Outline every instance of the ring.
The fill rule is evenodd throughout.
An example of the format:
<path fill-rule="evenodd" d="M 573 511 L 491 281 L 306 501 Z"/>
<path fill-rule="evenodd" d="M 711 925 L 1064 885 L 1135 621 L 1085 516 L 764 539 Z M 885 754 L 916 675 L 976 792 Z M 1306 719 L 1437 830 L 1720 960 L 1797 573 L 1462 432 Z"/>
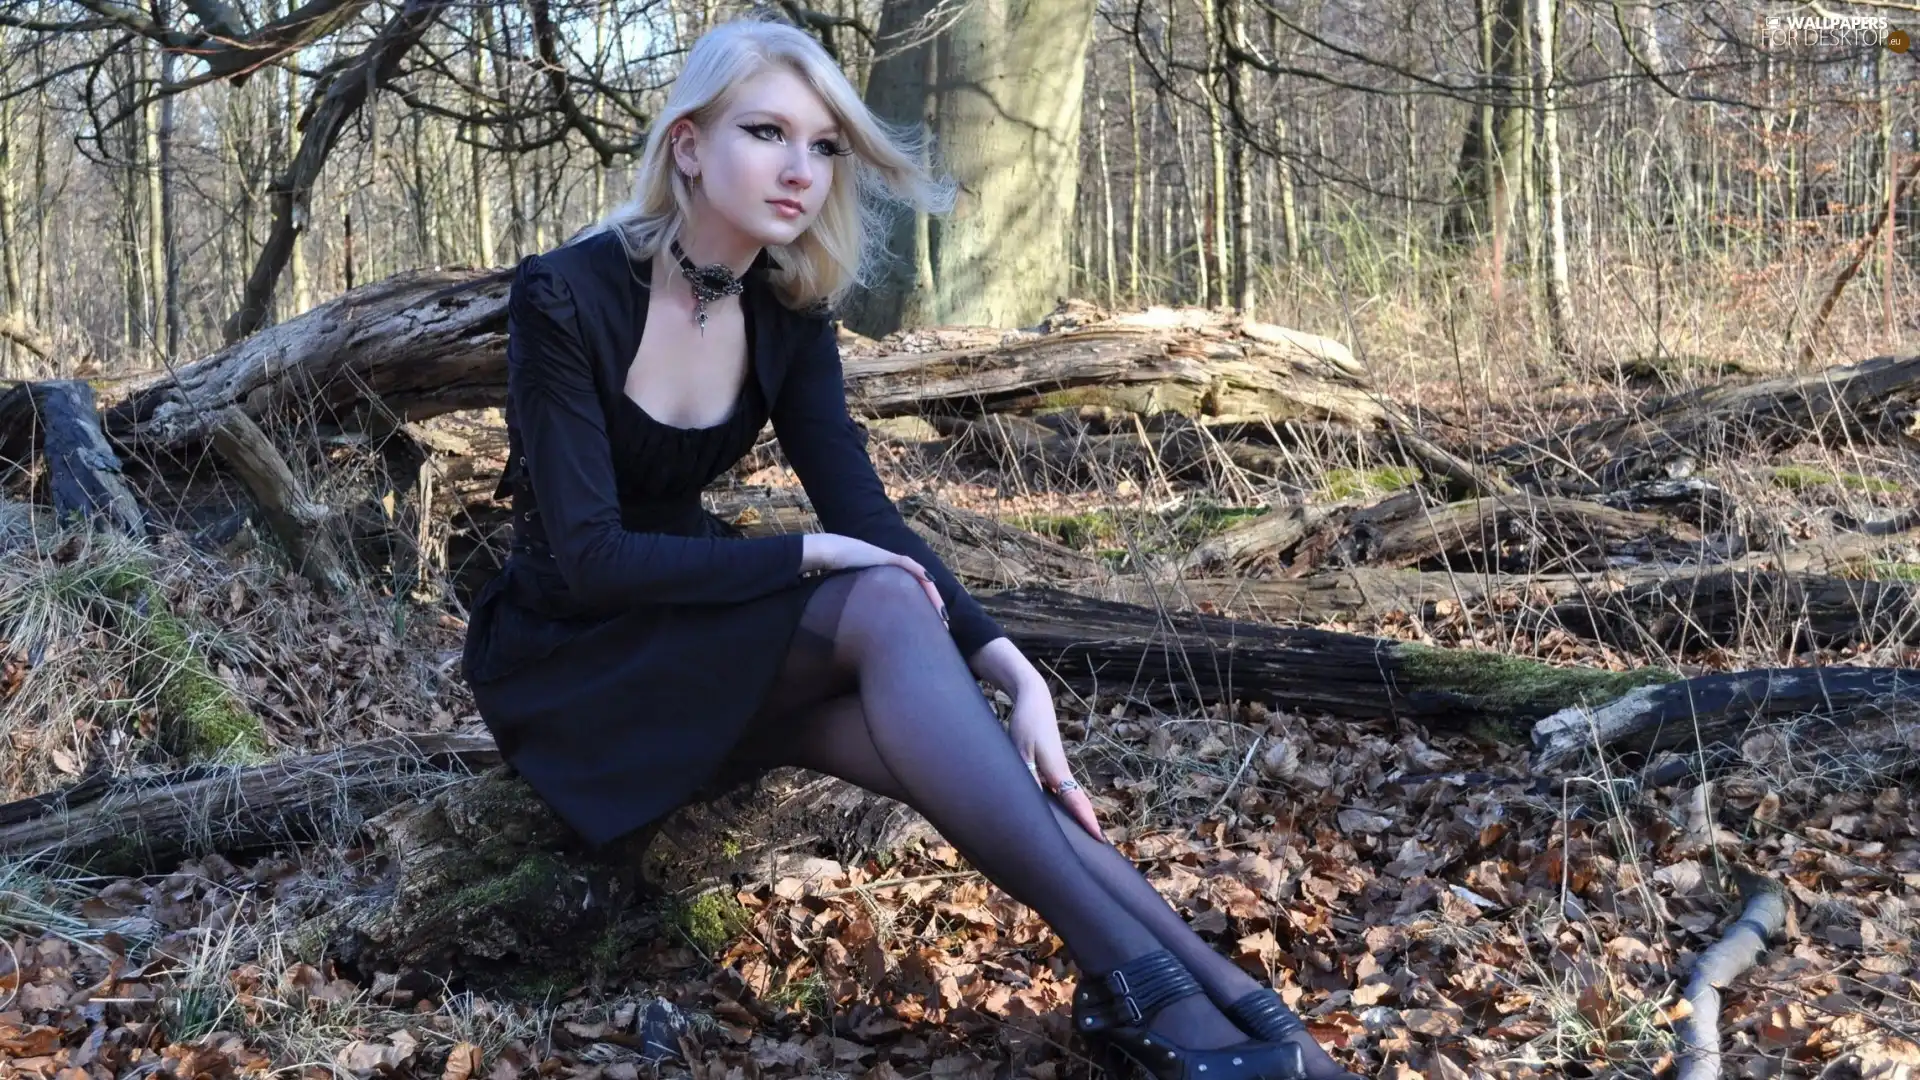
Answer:
<path fill-rule="evenodd" d="M 1076 780 L 1069 778 L 1062 781 L 1057 787 L 1057 791 L 1062 794 L 1073 791 L 1079 790 L 1081 786 Z"/>

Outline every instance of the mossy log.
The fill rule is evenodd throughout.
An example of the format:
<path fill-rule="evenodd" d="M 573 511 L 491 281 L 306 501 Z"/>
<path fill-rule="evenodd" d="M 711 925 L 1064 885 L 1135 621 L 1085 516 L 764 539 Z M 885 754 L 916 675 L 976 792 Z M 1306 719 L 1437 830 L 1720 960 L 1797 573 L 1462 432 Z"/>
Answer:
<path fill-rule="evenodd" d="M 234 852 L 301 841 L 335 841 L 369 815 L 499 761 L 491 740 L 485 737 L 424 735 L 379 740 L 335 751 L 292 757 L 257 765 L 195 765 L 182 770 L 120 776 L 96 774 L 65 790 L 0 806 L 0 857 L 50 856 L 105 874 L 143 873 L 207 851 Z"/>
<path fill-rule="evenodd" d="M 99 605 L 129 643 L 133 658 L 130 675 L 137 693 L 152 694 L 159 713 L 158 741 L 167 752 L 188 759 L 220 757 L 238 761 L 258 760 L 268 743 L 262 721 L 212 668 L 204 651 L 195 642 L 202 632 L 172 609 L 137 549 L 134 558 L 109 557 L 75 565 L 67 574 L 66 586 L 76 602 Z"/>
<path fill-rule="evenodd" d="M 505 400 L 505 303 L 513 272 L 452 269 L 410 272 L 358 288 L 287 322 L 260 331 L 129 395 L 106 412 L 106 434 L 120 447 L 156 450 L 195 444 L 208 437 L 212 418 L 231 405 L 263 425 L 288 417 L 352 426 L 374 402 L 393 422 L 413 422 L 458 410 L 498 406 Z M 849 343 L 844 365 L 849 399 L 865 415 L 882 418 L 932 412 L 972 414 L 1005 401 L 1086 386 L 1164 385 L 1200 396 L 1199 411 L 1311 417 L 1374 430 L 1387 416 L 1346 351 L 1328 340 L 1263 324 L 1248 330 L 1238 320 L 1206 312 L 1165 309 L 1089 324 L 1064 318 L 1042 330 L 1015 331 L 957 328 L 937 334 L 910 334 L 866 348 Z"/>
<path fill-rule="evenodd" d="M 904 519 L 969 588 L 1000 589 L 1044 581 L 1066 584 L 1100 577 L 1100 568 L 1092 557 L 1032 532 L 984 515 L 952 507 L 930 496 L 914 494 L 899 499 L 897 505 Z M 793 488 L 743 488 L 713 493 L 706 497 L 707 509 L 752 537 L 818 530 L 819 525 L 804 494 Z"/>
<path fill-rule="evenodd" d="M 1593 752 L 1631 752 L 1644 756 L 1671 749 L 1681 754 L 1681 774 L 1741 755 L 1765 755 L 1764 748 L 1742 748 L 1743 740 L 1770 732 L 1781 747 L 1781 765 L 1790 757 L 1811 768 L 1814 746 L 1824 741 L 1811 728 L 1847 727 L 1866 719 L 1894 719 L 1897 729 L 1893 743 L 1903 751 L 1908 769 L 1920 762 L 1913 749 L 1914 732 L 1920 731 L 1920 671 L 1896 668 L 1793 668 L 1733 672 L 1638 688 L 1604 704 L 1573 706 L 1538 720 L 1532 731 L 1534 769 L 1544 775 L 1562 771 Z"/>
<path fill-rule="evenodd" d="M 1479 617 L 1521 630 L 1564 629 L 1579 637 L 1634 650 L 1654 649 L 1682 653 L 1712 645 L 1797 650 L 1859 644 L 1920 642 L 1920 592 L 1912 584 L 1714 567 L 1654 566 L 1590 574 L 1512 575 L 1351 567 L 1292 578 L 1189 577 L 1158 582 L 1139 578 L 1117 579 L 1106 588 L 1110 598 L 1282 623 L 1328 624 L 1402 613 L 1429 620 L 1452 618 L 1472 608 Z"/>
<path fill-rule="evenodd" d="M 1676 562 L 1699 557 L 1704 541 L 1698 529 L 1688 523 L 1654 514 L 1621 510 L 1596 503 L 1556 497 L 1498 496 L 1431 505 L 1420 492 L 1408 491 L 1326 521 L 1315 535 L 1301 540 L 1291 572 L 1297 575 L 1330 566 L 1473 569 L 1488 572 L 1545 572 L 1604 569 L 1623 556 L 1646 562 Z"/>
<path fill-rule="evenodd" d="M 1093 599 L 1045 586 L 1034 586 L 982 597 L 982 605 L 1033 662 L 1079 695 L 1126 694 L 1172 708 L 1226 700 L 1260 701 L 1284 709 L 1360 718 L 1397 717 L 1438 727 L 1465 729 L 1484 724 L 1525 724 L 1572 704 L 1607 702 L 1633 688 L 1672 679 L 1671 673 L 1651 669 L 1623 672 L 1558 667 L 1496 653 L 1446 649 L 1334 631 L 1270 626 L 1198 613 L 1160 613 L 1152 607 Z"/>
<path fill-rule="evenodd" d="M 1531 473 L 1536 484 L 1565 480 L 1576 491 L 1595 493 L 1615 490 L 1640 479 L 1688 474 L 1704 458 L 1779 451 L 1800 443 L 1846 444 L 1853 440 L 1899 441 L 1912 438 L 1906 433 L 1909 399 L 1920 390 L 1920 357 L 1882 356 L 1857 364 L 1740 385 L 1722 385 L 1665 397 L 1620 416 L 1582 425 L 1553 440 L 1506 447 L 1494 456 L 1495 463 Z"/>

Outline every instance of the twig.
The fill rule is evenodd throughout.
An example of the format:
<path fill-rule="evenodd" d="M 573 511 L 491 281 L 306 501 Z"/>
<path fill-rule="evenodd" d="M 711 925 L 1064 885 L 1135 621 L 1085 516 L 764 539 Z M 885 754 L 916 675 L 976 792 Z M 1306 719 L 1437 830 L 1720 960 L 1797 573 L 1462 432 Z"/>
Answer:
<path fill-rule="evenodd" d="M 1264 738 L 1264 735 L 1257 735 L 1253 743 L 1249 748 L 1233 778 L 1216 801 L 1200 819 L 1204 821 L 1209 819 L 1220 810 L 1240 781 Z"/>
<path fill-rule="evenodd" d="M 1744 871 L 1736 871 L 1744 906 L 1740 917 L 1730 926 L 1720 941 L 1711 946 L 1696 962 L 1684 997 L 1690 1009 L 1678 1029 L 1682 1048 L 1676 1080 L 1718 1080 L 1721 1074 L 1719 1020 L 1720 996 L 1718 990 L 1751 968 L 1771 937 L 1783 928 L 1786 914 L 1785 889 L 1776 881 Z"/>

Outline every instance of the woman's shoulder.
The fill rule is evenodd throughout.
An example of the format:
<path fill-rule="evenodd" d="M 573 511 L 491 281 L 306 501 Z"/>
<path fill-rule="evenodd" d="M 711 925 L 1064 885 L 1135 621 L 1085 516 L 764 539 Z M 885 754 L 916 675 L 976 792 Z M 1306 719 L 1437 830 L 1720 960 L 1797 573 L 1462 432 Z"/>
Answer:
<path fill-rule="evenodd" d="M 588 302 L 607 291 L 612 281 L 610 274 L 623 272 L 627 256 L 619 238 L 610 231 L 601 231 L 576 238 L 550 250 L 525 256 L 516 267 L 516 284 L 537 299 L 570 304 Z"/>

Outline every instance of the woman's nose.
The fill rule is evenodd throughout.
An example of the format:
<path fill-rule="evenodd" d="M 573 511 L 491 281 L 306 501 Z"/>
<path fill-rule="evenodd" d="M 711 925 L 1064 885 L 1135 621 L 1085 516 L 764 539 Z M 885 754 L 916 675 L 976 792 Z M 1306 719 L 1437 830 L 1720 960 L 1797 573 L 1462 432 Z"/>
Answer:
<path fill-rule="evenodd" d="M 810 187 L 813 181 L 812 171 L 813 164 L 808 153 L 803 151 L 798 159 L 789 162 L 783 177 L 783 182 L 789 186 L 804 190 Z"/>

